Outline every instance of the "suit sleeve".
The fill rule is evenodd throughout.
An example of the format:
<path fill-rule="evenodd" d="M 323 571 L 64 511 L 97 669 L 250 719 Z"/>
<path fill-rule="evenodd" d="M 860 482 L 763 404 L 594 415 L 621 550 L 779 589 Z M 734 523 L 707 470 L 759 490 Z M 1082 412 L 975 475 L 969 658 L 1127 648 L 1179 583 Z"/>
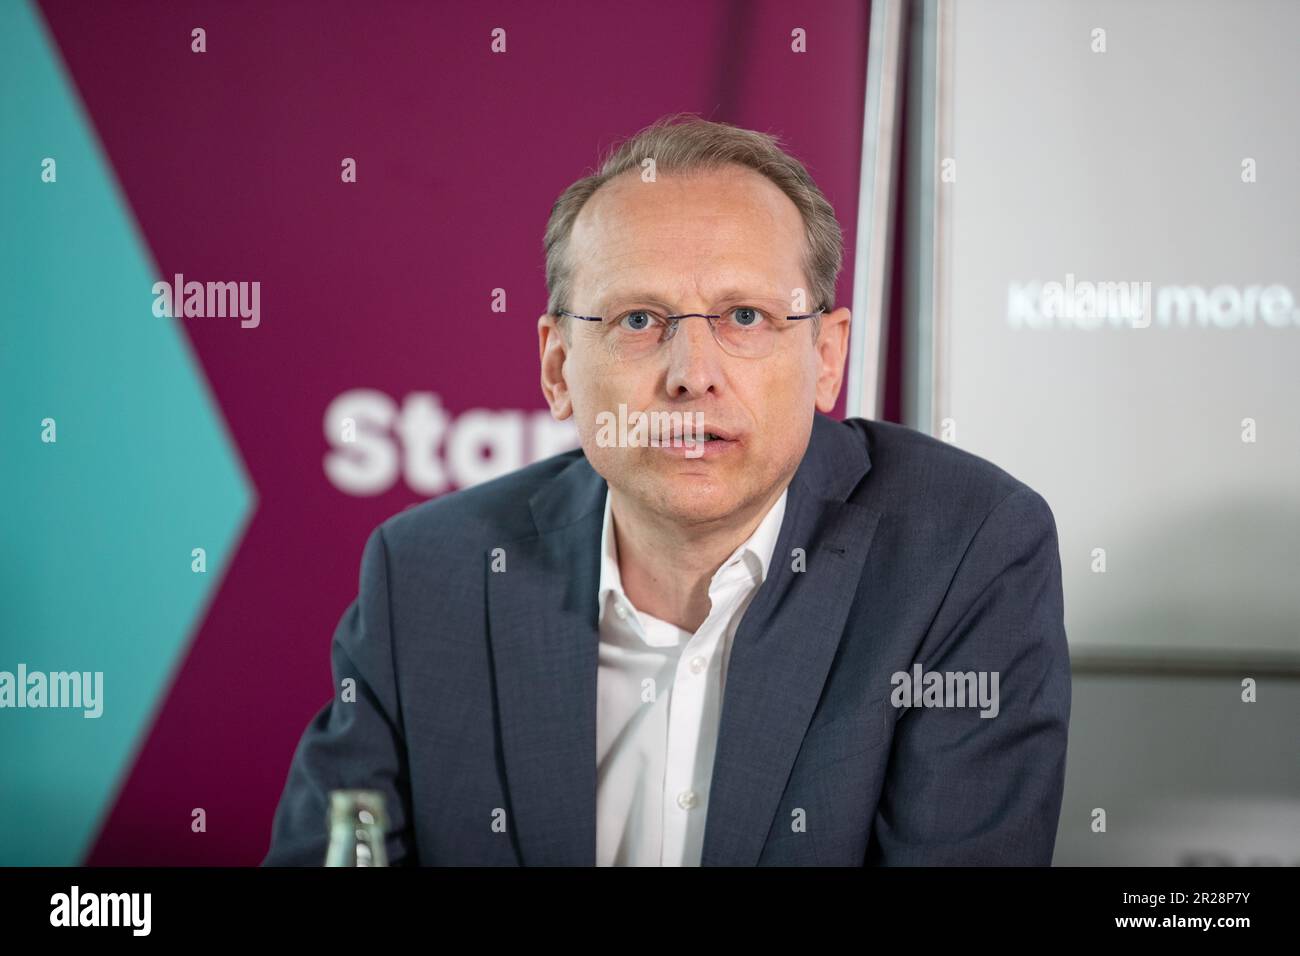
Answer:
<path fill-rule="evenodd" d="M 989 672 L 998 674 L 997 716 L 980 717 L 981 708 L 911 707 L 899 715 L 886 778 L 875 816 L 866 863 L 886 865 L 1047 865 L 1051 864 L 1062 799 L 1071 697 L 1069 657 L 1064 625 L 1059 546 L 1054 518 L 1044 498 L 1023 485 L 990 510 L 966 551 L 916 658 L 924 672 Z"/>
<path fill-rule="evenodd" d="M 344 613 L 331 643 L 331 662 L 335 697 L 314 716 L 297 745 L 273 823 L 270 847 L 262 866 L 322 866 L 328 849 L 328 792 L 335 789 L 374 789 L 383 792 L 388 819 L 386 846 L 390 865 L 410 865 L 416 862 L 410 825 L 409 775 L 399 704 L 390 629 L 388 557 L 382 527 L 372 532 L 363 554 L 358 597 Z"/>

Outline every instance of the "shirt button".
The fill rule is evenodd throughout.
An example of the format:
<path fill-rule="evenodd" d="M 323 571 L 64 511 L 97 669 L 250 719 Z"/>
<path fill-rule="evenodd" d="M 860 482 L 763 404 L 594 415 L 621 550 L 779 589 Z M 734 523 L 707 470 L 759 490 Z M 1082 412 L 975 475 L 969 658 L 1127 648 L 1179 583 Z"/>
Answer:
<path fill-rule="evenodd" d="M 616 605 L 615 612 L 617 616 L 620 620 L 626 620 L 628 613 L 625 607 L 621 605 Z"/>
<path fill-rule="evenodd" d="M 708 661 L 704 656 L 697 655 L 690 660 L 689 666 L 692 673 L 699 674 L 707 667 Z"/>
<path fill-rule="evenodd" d="M 677 797 L 677 804 L 683 809 L 689 810 L 697 805 L 698 799 L 697 794 L 692 790 L 688 790 L 680 793 Z"/>

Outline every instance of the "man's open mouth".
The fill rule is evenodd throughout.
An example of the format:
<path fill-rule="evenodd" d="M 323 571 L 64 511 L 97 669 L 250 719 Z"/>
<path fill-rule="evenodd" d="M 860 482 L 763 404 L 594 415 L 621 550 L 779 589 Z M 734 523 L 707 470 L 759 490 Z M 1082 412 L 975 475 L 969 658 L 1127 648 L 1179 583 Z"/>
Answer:
<path fill-rule="evenodd" d="M 676 435 L 661 443 L 673 447 L 689 447 L 710 444 L 728 444 L 735 440 L 715 432 L 705 432 L 692 434 Z"/>

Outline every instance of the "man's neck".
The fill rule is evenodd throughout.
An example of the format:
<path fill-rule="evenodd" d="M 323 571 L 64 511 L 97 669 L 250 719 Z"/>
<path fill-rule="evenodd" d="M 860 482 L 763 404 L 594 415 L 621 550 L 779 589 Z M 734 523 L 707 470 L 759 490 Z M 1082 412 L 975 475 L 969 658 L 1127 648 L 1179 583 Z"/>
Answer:
<path fill-rule="evenodd" d="M 687 526 L 665 521 L 663 516 L 648 512 L 610 487 L 611 506 L 621 582 L 628 599 L 639 610 L 694 634 L 711 610 L 709 586 L 720 565 L 751 536 L 787 487 L 782 484 L 764 501 L 730 517 L 726 522 Z"/>

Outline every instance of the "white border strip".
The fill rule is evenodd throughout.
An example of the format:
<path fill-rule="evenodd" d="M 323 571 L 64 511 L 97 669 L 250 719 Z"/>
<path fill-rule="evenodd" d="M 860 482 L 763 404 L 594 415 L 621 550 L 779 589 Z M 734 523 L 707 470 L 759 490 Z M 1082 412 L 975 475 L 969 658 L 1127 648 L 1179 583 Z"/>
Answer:
<path fill-rule="evenodd" d="M 878 417 L 883 397 L 884 365 L 887 348 L 890 252 L 889 248 L 894 179 L 903 31 L 905 16 L 905 0 L 875 0 L 872 5 L 869 29 L 863 139 L 855 249 L 848 387 L 846 415 L 873 419 Z"/>

